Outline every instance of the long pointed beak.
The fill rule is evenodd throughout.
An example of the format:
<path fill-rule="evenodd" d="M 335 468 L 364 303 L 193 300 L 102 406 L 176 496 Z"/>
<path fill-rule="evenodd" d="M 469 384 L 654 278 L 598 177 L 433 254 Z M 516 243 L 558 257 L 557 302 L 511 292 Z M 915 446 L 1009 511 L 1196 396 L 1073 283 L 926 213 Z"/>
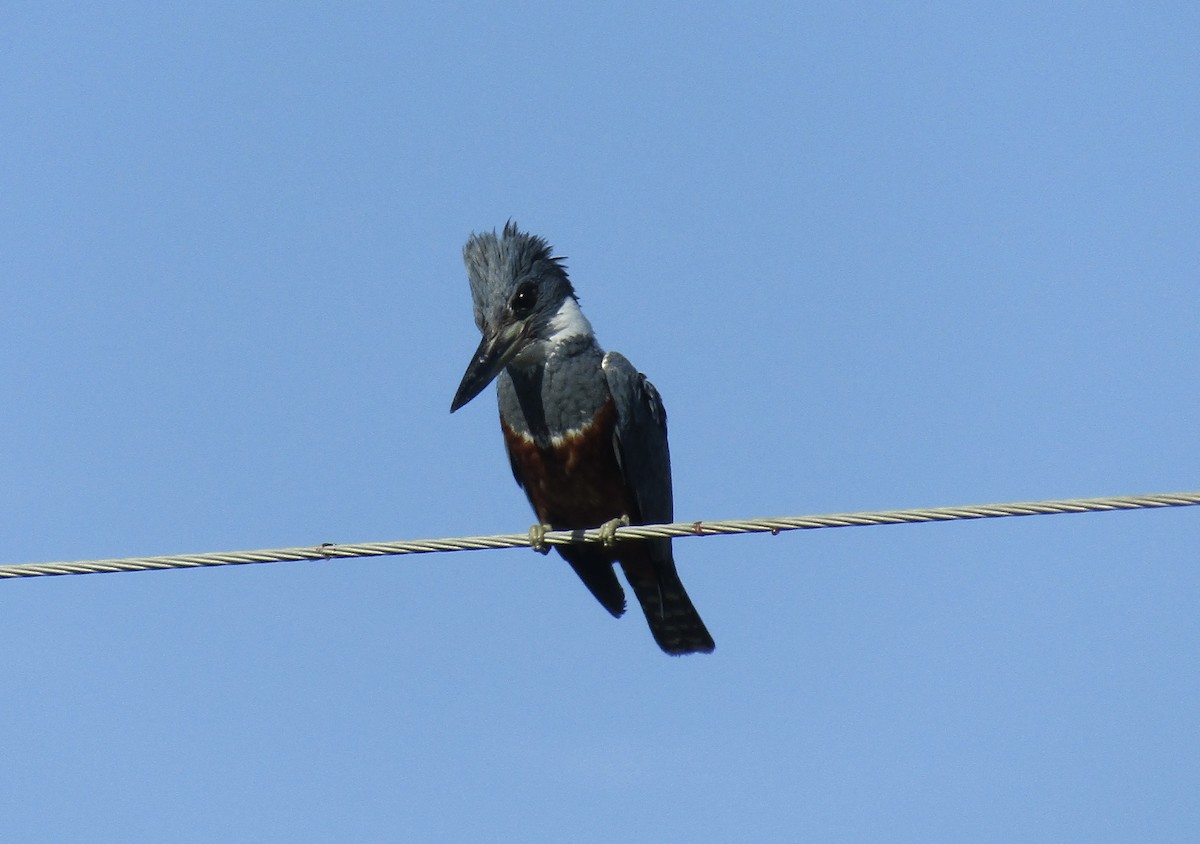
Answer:
<path fill-rule="evenodd" d="M 523 322 L 503 326 L 492 336 L 484 335 L 464 375 L 452 402 L 450 412 L 454 412 L 469 402 L 486 388 L 522 347 L 524 327 Z"/>

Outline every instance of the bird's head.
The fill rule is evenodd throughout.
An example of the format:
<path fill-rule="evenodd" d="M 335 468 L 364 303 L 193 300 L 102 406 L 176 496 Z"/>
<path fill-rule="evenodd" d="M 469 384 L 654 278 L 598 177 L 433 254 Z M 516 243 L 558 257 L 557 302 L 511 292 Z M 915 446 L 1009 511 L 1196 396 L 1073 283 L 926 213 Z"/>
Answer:
<path fill-rule="evenodd" d="M 580 310 L 561 258 L 552 256 L 549 244 L 543 238 L 520 231 L 510 220 L 499 237 L 495 232 L 471 235 L 464 248 L 464 258 L 472 295 L 475 321 L 482 335 L 482 339 L 464 375 L 451 406 L 451 413 L 473 400 L 508 364 L 538 366 L 554 343 L 569 336 L 592 333 Z"/>

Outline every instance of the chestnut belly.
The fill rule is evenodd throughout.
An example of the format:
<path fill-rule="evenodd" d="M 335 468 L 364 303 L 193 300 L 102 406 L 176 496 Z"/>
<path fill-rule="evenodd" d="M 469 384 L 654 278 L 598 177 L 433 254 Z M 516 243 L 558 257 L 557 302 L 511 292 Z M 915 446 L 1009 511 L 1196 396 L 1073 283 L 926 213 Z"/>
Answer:
<path fill-rule="evenodd" d="M 502 423 L 505 440 L 513 469 L 540 521 L 559 529 L 591 528 L 625 515 L 637 520 L 629 502 L 622 472 L 617 459 L 614 435 L 616 416 L 615 404 L 610 399 L 601 409 L 588 427 L 577 433 L 560 439 L 556 445 L 539 446 L 536 442 L 516 433 Z"/>

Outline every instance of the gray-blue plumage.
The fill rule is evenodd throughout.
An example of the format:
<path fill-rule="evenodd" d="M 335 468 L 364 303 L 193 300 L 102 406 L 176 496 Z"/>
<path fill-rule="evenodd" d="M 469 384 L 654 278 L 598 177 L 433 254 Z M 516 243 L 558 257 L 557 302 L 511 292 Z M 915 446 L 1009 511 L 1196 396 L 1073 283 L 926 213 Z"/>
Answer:
<path fill-rule="evenodd" d="M 451 412 L 465 405 L 496 378 L 501 422 L 513 472 L 542 523 L 557 528 L 591 528 L 622 517 L 636 524 L 673 521 L 672 493 L 665 410 L 656 389 L 621 354 L 603 352 L 581 310 L 561 259 L 552 256 L 545 240 L 519 231 L 510 221 L 499 238 L 494 232 L 472 235 L 464 250 L 476 322 L 483 336 L 452 403 Z M 600 602 L 615 616 L 624 612 L 624 596 L 611 564 L 619 561 L 659 645 L 670 654 L 712 651 L 713 642 L 676 575 L 669 538 L 615 544 L 558 546 L 560 552 Z"/>
<path fill-rule="evenodd" d="M 674 517 L 666 412 L 657 390 L 624 356 L 616 352 L 609 352 L 604 356 L 602 364 L 609 390 L 617 406 L 617 428 L 618 454 L 626 480 L 633 491 L 642 517 L 648 523 L 670 523 Z"/>
<path fill-rule="evenodd" d="M 540 366 L 507 368 L 497 376 L 497 394 L 502 417 L 516 430 L 534 437 L 540 444 L 547 444 L 550 438 L 585 427 L 609 398 L 609 390 L 602 371 L 603 353 L 593 337 L 578 336 L 560 343 Z M 523 404 L 521 398 L 535 396 L 540 400 Z"/>

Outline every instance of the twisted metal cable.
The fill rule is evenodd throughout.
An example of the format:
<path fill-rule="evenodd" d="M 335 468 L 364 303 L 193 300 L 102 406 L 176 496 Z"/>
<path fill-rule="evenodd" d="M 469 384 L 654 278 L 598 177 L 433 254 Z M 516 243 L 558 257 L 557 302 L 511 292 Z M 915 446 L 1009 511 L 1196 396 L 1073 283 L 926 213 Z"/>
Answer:
<path fill-rule="evenodd" d="M 1071 499 L 832 514 L 619 527 L 611 537 L 613 541 L 662 537 L 676 538 L 728 534 L 765 533 L 777 534 L 784 531 L 894 524 L 1189 506 L 1200 504 L 1200 491 L 1118 497 Z M 325 544 L 307 547 L 79 561 L 0 565 L 0 578 L 12 578 L 202 567 L 507 548 L 531 546 L 530 534 L 506 534 L 498 535 L 354 544 Z M 544 541 L 548 545 L 604 541 L 601 529 L 546 531 Z"/>

